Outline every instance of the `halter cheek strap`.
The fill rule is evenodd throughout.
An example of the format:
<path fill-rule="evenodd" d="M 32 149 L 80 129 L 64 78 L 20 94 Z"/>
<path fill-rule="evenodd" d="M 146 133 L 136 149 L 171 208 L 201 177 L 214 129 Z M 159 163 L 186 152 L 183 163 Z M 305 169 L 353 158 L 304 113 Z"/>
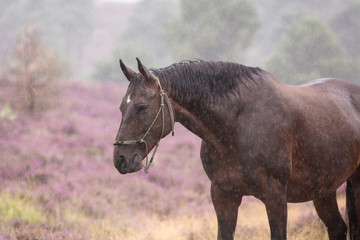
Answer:
<path fill-rule="evenodd" d="M 160 89 L 160 106 L 156 115 L 154 119 L 146 132 L 142 138 L 137 140 L 116 141 L 112 144 L 116 146 L 119 145 L 145 144 L 146 154 L 146 160 L 145 164 L 146 165 L 142 164 L 145 172 L 148 173 L 149 171 L 150 166 L 153 161 L 155 155 L 161 139 L 162 139 L 164 133 L 165 123 L 165 114 L 164 103 L 166 103 L 170 116 L 172 131 L 172 136 L 174 136 L 174 118 L 172 106 L 169 99 L 167 95 L 163 90 L 159 80 L 156 76 L 156 80 Z M 148 155 L 149 154 L 147 142 L 145 140 L 146 137 L 154 125 L 157 119 L 160 115 L 160 112 L 162 115 L 162 129 L 160 137 L 155 146 L 152 156 L 149 162 Z"/>

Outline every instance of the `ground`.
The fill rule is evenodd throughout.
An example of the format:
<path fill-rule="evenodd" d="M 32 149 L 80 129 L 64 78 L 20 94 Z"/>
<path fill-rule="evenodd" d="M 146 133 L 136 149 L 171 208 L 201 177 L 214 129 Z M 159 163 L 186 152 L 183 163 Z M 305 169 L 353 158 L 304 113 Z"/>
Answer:
<path fill-rule="evenodd" d="M 174 137 L 169 136 L 162 140 L 149 174 L 142 172 L 124 175 L 120 175 L 114 167 L 112 161 L 112 144 L 121 120 L 121 116 L 118 107 L 127 85 L 108 83 L 91 85 L 66 84 L 56 102 L 49 110 L 30 116 L 16 111 L 5 101 L 0 103 L 0 239 L 128 239 L 160 239 L 215 239 L 217 231 L 216 218 L 210 198 L 210 184 L 203 170 L 199 156 L 200 140 L 177 123 Z M 318 218 L 311 202 L 288 205 L 288 239 L 327 239 L 325 228 Z M 235 239 L 270 239 L 268 225 L 264 205 L 259 201 L 251 197 L 245 197 L 239 211 L 239 216 Z M 338 195 L 341 213 L 345 213 L 345 202 L 343 188 Z M 7 89 L 0 89 L 0 95 Z"/>

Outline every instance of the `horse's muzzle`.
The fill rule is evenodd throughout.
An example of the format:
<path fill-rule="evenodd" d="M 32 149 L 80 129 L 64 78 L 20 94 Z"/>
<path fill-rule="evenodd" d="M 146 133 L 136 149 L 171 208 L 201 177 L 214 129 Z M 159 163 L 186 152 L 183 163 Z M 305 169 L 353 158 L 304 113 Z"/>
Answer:
<path fill-rule="evenodd" d="M 124 155 L 114 156 L 113 161 L 115 168 L 120 172 L 118 173 L 125 174 L 135 172 L 136 172 L 142 169 L 141 161 L 141 157 L 137 154 L 134 154 L 134 155 L 131 161 L 129 162 Z"/>
<path fill-rule="evenodd" d="M 126 174 L 127 172 L 127 164 L 125 156 L 121 155 L 120 156 L 116 158 L 114 157 L 113 161 L 114 163 L 115 168 L 122 174 Z"/>

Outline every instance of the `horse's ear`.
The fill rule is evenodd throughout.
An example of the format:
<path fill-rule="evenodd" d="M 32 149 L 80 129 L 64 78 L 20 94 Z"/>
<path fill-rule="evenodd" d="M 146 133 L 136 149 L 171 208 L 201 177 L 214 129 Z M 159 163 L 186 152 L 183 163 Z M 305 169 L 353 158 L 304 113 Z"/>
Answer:
<path fill-rule="evenodd" d="M 137 73 L 132 70 L 129 68 L 125 66 L 121 59 L 118 61 L 120 62 L 120 66 L 126 78 L 130 81 L 132 81 L 132 79 L 134 79 L 137 74 Z"/>
<path fill-rule="evenodd" d="M 151 82 L 153 82 L 155 79 L 156 78 L 153 73 L 150 72 L 152 71 L 150 71 L 143 65 L 139 59 L 140 58 L 136 58 L 136 59 L 138 63 L 138 69 L 141 74 L 142 74 L 146 81 Z"/>

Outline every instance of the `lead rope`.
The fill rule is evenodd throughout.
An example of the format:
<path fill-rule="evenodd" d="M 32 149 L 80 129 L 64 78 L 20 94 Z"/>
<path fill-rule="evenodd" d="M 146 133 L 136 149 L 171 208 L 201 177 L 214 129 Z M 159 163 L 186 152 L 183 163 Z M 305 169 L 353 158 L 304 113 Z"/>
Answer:
<path fill-rule="evenodd" d="M 146 157 L 145 166 L 143 163 L 142 166 L 144 169 L 145 173 L 148 173 L 149 171 L 150 166 L 153 161 L 155 155 L 159 146 L 160 141 L 162 138 L 164 133 L 165 123 L 164 101 L 164 99 L 169 111 L 172 129 L 171 132 L 172 132 L 172 136 L 174 136 L 174 118 L 172 106 L 169 99 L 167 95 L 163 90 L 159 80 L 156 76 L 156 80 L 160 89 L 160 106 L 158 111 L 153 121 L 144 135 L 141 139 L 137 140 L 120 141 L 116 141 L 112 144 L 115 145 L 121 145 L 140 144 L 144 143 L 146 152 Z M 145 140 L 145 138 L 151 130 L 160 114 L 160 111 L 162 114 L 162 129 L 160 137 L 155 146 L 155 147 L 149 162 L 148 153 L 148 148 L 147 143 Z"/>

